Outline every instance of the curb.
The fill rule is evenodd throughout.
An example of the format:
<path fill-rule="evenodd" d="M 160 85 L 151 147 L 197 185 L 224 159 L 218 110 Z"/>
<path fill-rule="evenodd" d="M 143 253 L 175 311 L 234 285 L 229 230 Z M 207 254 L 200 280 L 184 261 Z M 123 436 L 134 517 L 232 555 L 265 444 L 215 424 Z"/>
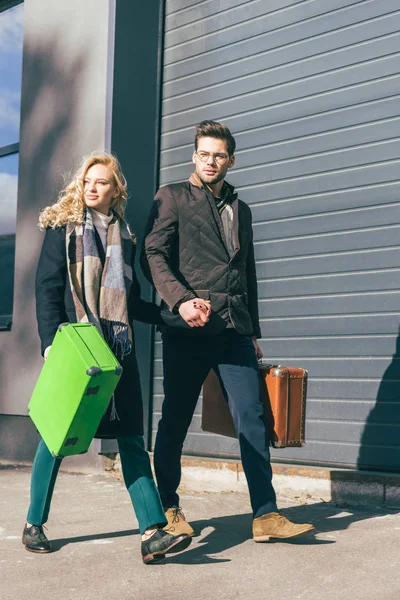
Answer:
<path fill-rule="evenodd" d="M 393 509 L 400 508 L 400 474 L 357 470 L 291 465 L 272 463 L 274 485 L 278 498 L 296 499 L 301 503 L 332 502 L 342 506 L 354 506 L 383 507 Z M 248 492 L 247 484 L 241 462 L 233 459 L 216 459 L 185 456 L 182 459 L 182 478 L 180 487 L 182 491 L 223 493 L 230 492 Z M 122 473 L 118 454 L 116 460 L 112 462 L 107 470 L 119 477 Z"/>

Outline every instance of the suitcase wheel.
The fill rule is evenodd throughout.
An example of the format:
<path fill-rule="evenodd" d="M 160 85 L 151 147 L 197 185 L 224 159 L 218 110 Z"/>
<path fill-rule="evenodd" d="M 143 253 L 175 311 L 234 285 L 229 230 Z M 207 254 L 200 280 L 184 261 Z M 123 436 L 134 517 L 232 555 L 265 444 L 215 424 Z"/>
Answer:
<path fill-rule="evenodd" d="M 60 330 L 65 326 L 69 325 L 71 323 L 67 322 L 63 322 L 65 323 L 61 323 L 58 327 L 58 329 L 57 327 L 58 331 L 62 331 Z"/>
<path fill-rule="evenodd" d="M 120 376 L 122 374 L 123 370 L 122 366 L 120 365 L 119 365 L 115 367 L 115 375 Z"/>
<path fill-rule="evenodd" d="M 101 368 L 100 368 L 96 366 L 92 366 L 86 370 L 86 374 L 91 377 L 96 376 L 101 374 L 102 372 Z"/>

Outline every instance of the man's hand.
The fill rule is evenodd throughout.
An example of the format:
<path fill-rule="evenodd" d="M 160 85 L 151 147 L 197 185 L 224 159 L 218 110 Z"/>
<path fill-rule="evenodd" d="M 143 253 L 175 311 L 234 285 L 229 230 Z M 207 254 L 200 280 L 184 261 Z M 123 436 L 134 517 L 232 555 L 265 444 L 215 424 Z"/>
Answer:
<path fill-rule="evenodd" d="M 202 327 L 208 322 L 211 311 L 211 307 L 210 303 L 211 302 L 196 298 L 191 300 L 184 302 L 179 306 L 179 312 L 182 318 L 192 327 Z"/>
<path fill-rule="evenodd" d="M 256 354 L 257 358 L 257 359 L 261 359 L 263 357 L 263 353 L 259 345 L 256 337 L 254 336 L 253 335 L 252 339 Z"/>

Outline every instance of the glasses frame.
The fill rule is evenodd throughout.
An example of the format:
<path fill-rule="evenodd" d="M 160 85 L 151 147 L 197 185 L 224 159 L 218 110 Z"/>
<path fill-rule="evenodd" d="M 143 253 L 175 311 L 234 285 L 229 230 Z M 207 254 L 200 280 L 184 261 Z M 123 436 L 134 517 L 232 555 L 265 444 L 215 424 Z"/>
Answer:
<path fill-rule="evenodd" d="M 203 151 L 197 151 L 196 149 L 195 153 L 198 158 L 202 163 L 206 163 L 210 157 L 212 158 L 213 162 L 218 163 L 216 164 L 221 164 L 228 159 L 230 159 L 230 155 L 228 154 L 218 153 L 214 153 Z M 199 153 L 204 153 L 206 156 L 203 158 L 200 157 Z"/>

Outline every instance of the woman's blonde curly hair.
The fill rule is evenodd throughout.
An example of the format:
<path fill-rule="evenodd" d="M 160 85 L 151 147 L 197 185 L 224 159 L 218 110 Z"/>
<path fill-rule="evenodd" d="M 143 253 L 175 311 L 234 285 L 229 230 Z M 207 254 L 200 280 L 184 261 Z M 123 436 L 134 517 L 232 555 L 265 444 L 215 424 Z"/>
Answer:
<path fill-rule="evenodd" d="M 117 215 L 123 219 L 126 204 L 128 196 L 127 191 L 127 183 L 120 166 L 118 159 L 110 153 L 106 152 L 94 153 L 84 158 L 80 166 L 73 177 L 71 182 L 60 192 L 57 202 L 43 209 L 39 217 L 39 227 L 42 229 L 52 228 L 54 229 L 70 223 L 79 225 L 83 223 L 84 219 L 85 204 L 84 199 L 84 179 L 88 170 L 93 166 L 97 164 L 103 165 L 111 169 L 113 176 L 114 182 L 119 192 L 118 196 L 114 198 L 111 203 L 111 208 Z"/>

